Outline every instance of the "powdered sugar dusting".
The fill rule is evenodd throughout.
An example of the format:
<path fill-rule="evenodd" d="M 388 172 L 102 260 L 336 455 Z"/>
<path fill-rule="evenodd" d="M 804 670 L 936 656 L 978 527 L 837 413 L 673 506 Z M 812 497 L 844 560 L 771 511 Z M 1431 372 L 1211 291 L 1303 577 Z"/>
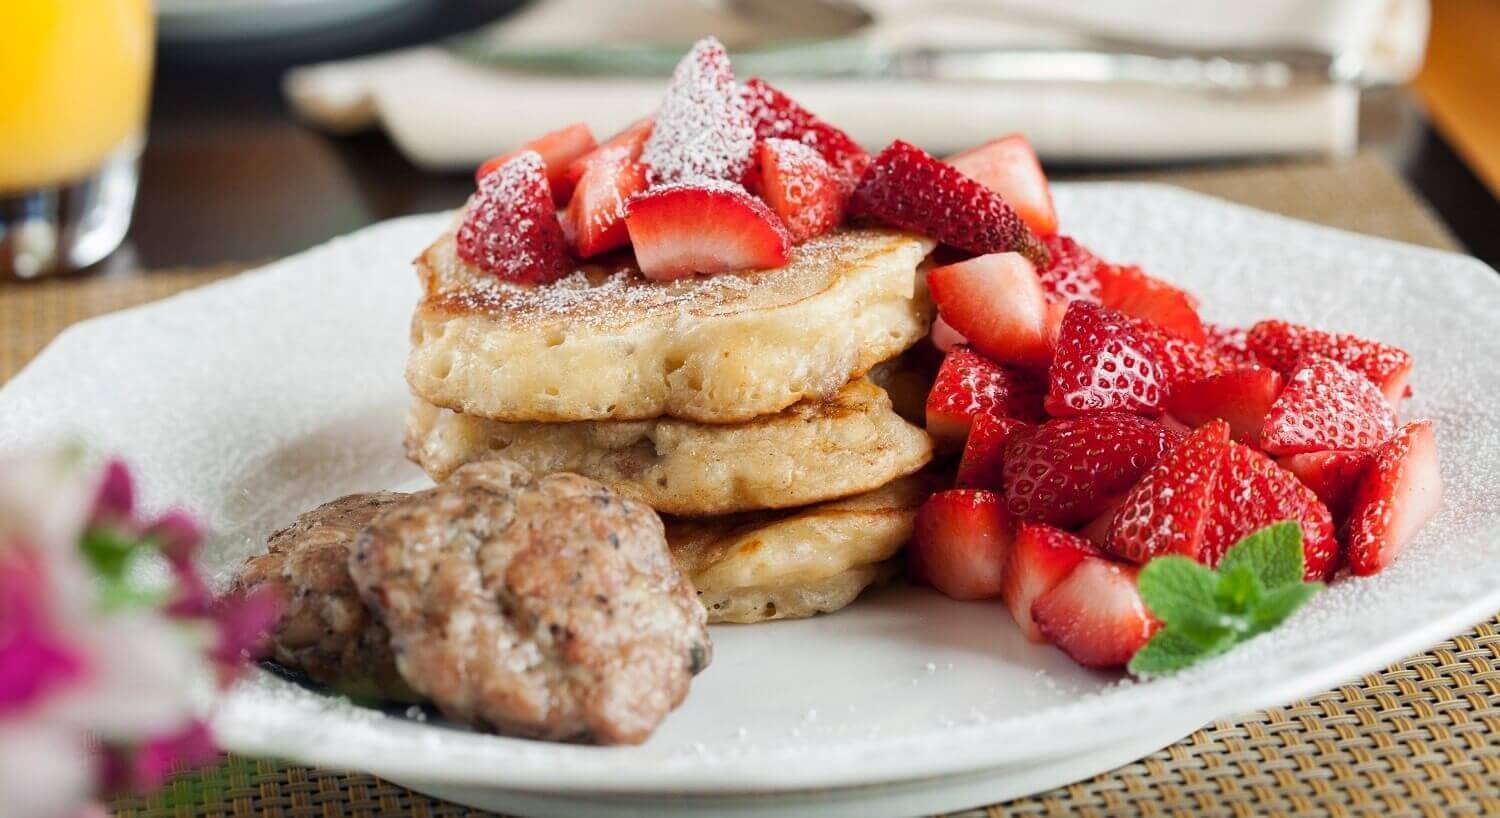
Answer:
<path fill-rule="evenodd" d="M 520 153 L 480 179 L 477 192 L 470 197 L 463 221 L 456 232 L 458 256 L 482 270 L 508 280 L 531 282 L 547 282 L 565 273 L 570 265 L 563 235 L 554 208 L 544 162 L 539 152 L 527 150 Z"/>
<path fill-rule="evenodd" d="M 750 166 L 756 135 L 733 76 L 725 49 L 717 39 L 709 37 L 697 42 L 676 68 L 670 85 L 655 118 L 655 125 L 642 153 L 641 161 L 649 166 L 652 184 L 703 177 L 724 180 L 741 180 Z"/>

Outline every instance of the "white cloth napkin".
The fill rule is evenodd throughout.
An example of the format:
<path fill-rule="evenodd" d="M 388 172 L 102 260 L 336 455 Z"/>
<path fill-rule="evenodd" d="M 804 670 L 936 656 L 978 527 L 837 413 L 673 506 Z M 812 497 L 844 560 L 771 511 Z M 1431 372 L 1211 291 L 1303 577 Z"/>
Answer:
<path fill-rule="evenodd" d="M 994 83 L 768 77 L 789 94 L 872 149 L 900 136 L 940 154 L 1009 132 L 1023 131 L 1046 159 L 1153 161 L 1282 154 L 1347 154 L 1357 140 L 1358 87 L 1332 85 L 1243 94 L 1209 93 L 1133 84 Z M 1199 49 L 1307 48 L 1362 59 L 1367 81 L 1404 81 L 1420 66 L 1426 38 L 1427 0 L 1265 0 L 1255 3 L 1180 0 L 863 0 L 875 20 L 871 35 L 890 45 L 964 47 L 1011 45 L 1104 48 L 1120 42 Z M 431 169 L 466 168 L 541 133 L 575 121 L 586 121 L 601 138 L 654 110 L 664 87 L 664 79 L 534 75 L 482 66 L 435 47 L 293 69 L 284 83 L 291 103 L 303 117 L 329 130 L 344 132 L 381 124 L 411 161 Z M 716 34 L 731 45 L 774 21 L 735 15 L 733 1 L 665 0 L 619 3 L 602 0 L 547 0 L 496 26 L 490 35 L 495 43 L 562 47 L 604 42 L 688 43 L 701 34 Z"/>

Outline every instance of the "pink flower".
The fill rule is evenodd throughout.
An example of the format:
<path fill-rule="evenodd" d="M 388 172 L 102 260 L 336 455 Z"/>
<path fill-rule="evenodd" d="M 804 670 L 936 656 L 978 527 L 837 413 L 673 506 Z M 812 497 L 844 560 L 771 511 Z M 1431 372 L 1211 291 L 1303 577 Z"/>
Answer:
<path fill-rule="evenodd" d="M 218 752 L 208 726 L 200 720 L 193 720 L 179 730 L 151 739 L 132 748 L 107 747 L 100 755 L 100 778 L 106 791 L 120 791 L 129 789 L 152 790 L 161 787 L 175 769 L 200 766 L 217 760 Z"/>
<path fill-rule="evenodd" d="M 163 554 L 175 563 L 189 561 L 204 540 L 204 530 L 191 513 L 183 509 L 178 508 L 167 511 L 147 526 L 144 532 L 145 537 L 159 544 Z"/>
<path fill-rule="evenodd" d="M 217 627 L 217 641 L 210 650 L 211 657 L 219 666 L 221 683 L 227 683 L 234 680 L 244 668 L 247 659 L 255 659 L 265 648 L 265 636 L 279 615 L 281 600 L 268 589 L 259 589 L 253 592 L 223 597 L 214 607 L 213 614 Z"/>
<path fill-rule="evenodd" d="M 97 488 L 90 517 L 92 524 L 123 525 L 128 524 L 134 512 L 135 504 L 134 483 L 127 466 L 123 460 L 116 458 L 106 462 Z"/>
<path fill-rule="evenodd" d="M 48 586 L 43 564 L 38 556 L 29 546 L 14 543 L 0 557 L 0 717 L 19 711 L 57 689 L 65 687 L 85 677 L 87 667 L 81 653 L 52 631 L 47 601 L 44 597 Z"/>

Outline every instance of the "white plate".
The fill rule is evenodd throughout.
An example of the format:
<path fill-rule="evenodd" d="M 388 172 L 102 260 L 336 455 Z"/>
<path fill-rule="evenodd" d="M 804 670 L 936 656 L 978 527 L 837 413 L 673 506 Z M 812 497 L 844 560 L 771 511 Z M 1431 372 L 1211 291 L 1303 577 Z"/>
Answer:
<path fill-rule="evenodd" d="M 289 36 L 351 23 L 394 12 L 401 7 L 425 2 L 429 0 L 157 0 L 159 34 L 164 41 L 177 43 L 252 39 L 275 36 Z"/>
<path fill-rule="evenodd" d="M 912 588 L 879 593 L 839 614 L 808 621 L 715 629 L 716 657 L 685 704 L 646 745 L 635 748 L 575 747 L 492 737 L 375 713 L 260 674 L 226 698 L 215 723 L 225 743 L 239 751 L 363 769 L 436 791 L 665 795 L 762 794 L 907 782 L 1005 769 L 1047 769 L 1170 738 L 1160 735 L 1313 693 L 1437 642 L 1500 609 L 1500 507 L 1495 470 L 1500 464 L 1500 419 L 1491 409 L 1500 381 L 1500 280 L 1473 259 L 1315 227 L 1165 187 L 1138 185 L 1061 186 L 1056 194 L 1067 231 L 1111 259 L 1136 262 L 1201 294 L 1209 319 L 1245 323 L 1270 314 L 1368 334 L 1406 346 L 1417 358 L 1411 414 L 1435 418 L 1448 491 L 1445 509 L 1395 567 L 1375 579 L 1340 582 L 1282 628 L 1188 672 L 1144 685 L 1081 670 L 1052 649 L 1025 644 L 997 604 L 957 604 Z M 0 448 L 72 432 L 139 463 L 150 502 L 183 501 L 200 510 L 218 533 L 208 557 L 222 574 L 261 546 L 268 531 L 309 507 L 345 492 L 402 485 L 419 477 L 402 459 L 398 440 L 407 393 L 401 379 L 409 312 L 417 292 L 407 261 L 445 224 L 445 215 L 391 221 L 227 282 L 71 328 L 0 393 Z"/>

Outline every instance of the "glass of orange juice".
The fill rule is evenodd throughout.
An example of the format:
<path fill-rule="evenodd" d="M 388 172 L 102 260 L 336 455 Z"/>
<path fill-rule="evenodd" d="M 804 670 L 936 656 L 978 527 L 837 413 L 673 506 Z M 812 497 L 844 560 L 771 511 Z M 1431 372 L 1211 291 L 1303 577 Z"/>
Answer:
<path fill-rule="evenodd" d="M 30 278 L 51 272 L 82 268 L 101 260 L 119 245 L 127 231 L 135 196 L 138 161 L 143 143 L 153 57 L 154 27 L 152 0 L 0 0 L 0 278 Z"/>

